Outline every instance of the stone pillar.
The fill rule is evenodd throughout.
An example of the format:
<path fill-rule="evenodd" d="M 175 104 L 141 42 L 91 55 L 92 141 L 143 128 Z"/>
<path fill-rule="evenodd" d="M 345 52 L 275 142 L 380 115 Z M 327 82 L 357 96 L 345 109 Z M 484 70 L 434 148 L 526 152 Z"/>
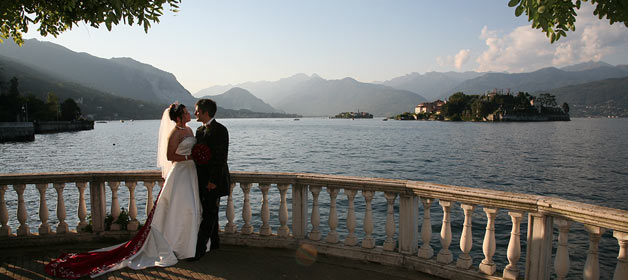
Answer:
<path fill-rule="evenodd" d="M 357 238 L 354 232 L 355 231 L 356 221 L 354 205 L 354 199 L 357 192 L 356 190 L 345 189 L 345 194 L 347 195 L 348 203 L 348 212 L 346 221 L 347 223 L 348 235 L 345 240 L 344 244 L 350 246 L 354 246 L 358 243 Z"/>
<path fill-rule="evenodd" d="M 458 268 L 465 269 L 469 269 L 472 265 L 472 258 L 469 253 L 472 247 L 472 216 L 475 206 L 467 204 L 461 204 L 461 209 L 462 207 L 465 216 L 464 221 L 463 229 L 460 240 L 460 245 L 461 253 L 458 258 L 456 265 Z"/>
<path fill-rule="evenodd" d="M 130 220 L 128 224 L 127 225 L 127 230 L 134 231 L 138 230 L 139 226 L 139 222 L 137 219 L 137 210 L 135 194 L 135 190 L 137 182 L 133 181 L 130 181 L 125 183 L 129 191 L 130 196 L 129 201 L 128 212 Z"/>
<path fill-rule="evenodd" d="M 308 198 L 307 185 L 297 184 L 293 184 L 292 195 L 292 230 L 294 238 L 304 238 L 307 230 L 307 220 L 308 206 L 307 202 Z"/>
<path fill-rule="evenodd" d="M 528 213 L 528 227 L 527 234 L 525 279 L 549 279 L 551 274 L 550 265 L 551 264 L 553 224 L 553 217 L 544 215 L 541 213 Z"/>
<path fill-rule="evenodd" d="M 118 197 L 118 191 L 120 182 L 108 182 L 108 184 L 111 190 L 112 199 L 111 208 L 111 214 L 113 218 L 110 228 L 111 231 L 117 231 L 121 229 L 120 225 L 116 223 L 118 220 L 120 213 L 120 209 Z"/>
<path fill-rule="evenodd" d="M 243 192 L 244 196 L 243 208 L 242 213 L 242 217 L 244 221 L 244 224 L 241 229 L 241 233 L 244 234 L 252 234 L 253 232 L 253 228 L 251 224 L 250 224 L 252 216 L 249 195 L 252 184 L 250 183 L 240 183 L 240 186 Z"/>
<path fill-rule="evenodd" d="M 13 185 L 14 190 L 18 193 L 18 202 L 17 217 L 20 224 L 17 230 L 17 236 L 25 236 L 30 235 L 30 231 L 27 222 L 27 211 L 25 206 L 24 197 L 24 191 L 27 185 L 22 184 Z"/>
<path fill-rule="evenodd" d="M 310 185 L 310 190 L 313 196 L 313 206 L 311 215 L 311 219 L 312 229 L 308 235 L 308 238 L 311 240 L 317 241 L 321 239 L 321 235 L 319 229 L 320 221 L 320 217 L 318 201 L 319 194 L 322 189 L 321 186 Z"/>
<path fill-rule="evenodd" d="M 64 203 L 63 191 L 65 186 L 65 183 L 54 183 L 53 185 L 56 190 L 58 195 L 57 206 L 57 217 L 59 221 L 56 231 L 57 234 L 65 233 L 69 232 L 68 224 L 65 222 L 66 216 L 66 211 Z"/>
<path fill-rule="evenodd" d="M 228 222 L 225 227 L 225 232 L 228 233 L 235 233 L 237 229 L 236 230 L 236 226 L 234 222 L 235 216 L 235 209 L 233 199 L 233 190 L 235 186 L 235 182 L 230 183 L 230 190 L 227 201 L 226 215 L 228 220 Z"/>
<path fill-rule="evenodd" d="M 495 252 L 496 247 L 495 238 L 495 221 L 497 210 L 496 208 L 489 208 L 485 207 L 483 209 L 487 216 L 487 223 L 486 230 L 483 242 L 483 252 L 485 256 L 484 260 L 480 263 L 479 268 L 480 272 L 489 275 L 493 275 L 496 270 L 496 265 L 493 261 L 492 258 Z"/>
<path fill-rule="evenodd" d="M 617 258 L 618 260 L 614 274 L 613 280 L 628 279 L 628 233 L 616 231 L 613 232 L 613 235 L 618 241 L 620 247 L 618 256 Z"/>
<path fill-rule="evenodd" d="M 85 228 L 88 224 L 86 220 L 87 214 L 87 210 L 85 200 L 85 191 L 87 184 L 86 182 L 78 182 L 77 181 L 76 186 L 79 192 L 79 202 L 77 212 L 79 218 L 79 222 L 77 225 L 77 232 L 83 232 Z"/>
<path fill-rule="evenodd" d="M 365 199 L 365 205 L 366 205 L 363 228 L 364 226 L 365 236 L 362 242 L 362 247 L 369 249 L 375 247 L 375 241 L 372 235 L 373 229 L 372 206 L 372 199 L 374 195 L 374 191 L 364 191 L 363 189 L 362 194 Z"/>
<path fill-rule="evenodd" d="M 8 211 L 6 205 L 5 198 L 5 193 L 8 188 L 6 185 L 0 185 L 0 225 L 1 223 L 0 230 L 0 237 L 9 236 L 11 235 L 11 229 L 9 225 L 8 227 Z"/>
<path fill-rule="evenodd" d="M 399 217 L 399 252 L 403 254 L 412 255 L 416 254 L 418 249 L 418 228 L 417 223 L 419 214 L 418 213 L 418 197 L 413 194 L 408 195 L 404 194 L 400 194 Z"/>
<path fill-rule="evenodd" d="M 263 223 L 260 229 L 260 235 L 263 236 L 267 236 L 271 235 L 272 232 L 270 227 L 269 224 L 270 215 L 268 197 L 268 192 L 270 188 L 270 184 L 259 184 L 259 186 L 258 186 L 262 192 L 262 198 L 263 196 L 261 211 L 260 215 L 262 219 L 262 223 Z"/>
<path fill-rule="evenodd" d="M 599 256 L 598 249 L 600 237 L 604 233 L 605 229 L 595 226 L 588 225 L 584 224 L 585 228 L 589 233 L 589 248 L 588 253 L 583 272 L 583 279 L 588 280 L 595 280 L 599 279 Z"/>
<path fill-rule="evenodd" d="M 339 237 L 337 232 L 338 220 L 336 206 L 337 195 L 340 189 L 331 187 L 327 187 L 327 191 L 330 196 L 330 207 L 329 218 L 328 223 L 330 230 L 326 238 L 326 242 L 334 244 L 339 242 Z"/>
<path fill-rule="evenodd" d="M 278 230 L 278 236 L 286 238 L 290 236 L 290 230 L 287 225 L 288 217 L 287 200 L 286 197 L 289 184 L 278 184 L 277 186 L 280 192 L 280 203 L 279 216 L 280 226 Z"/>
<path fill-rule="evenodd" d="M 440 240 L 442 248 L 439 252 L 437 256 L 437 261 L 443 263 L 448 264 L 453 261 L 453 255 L 449 249 L 451 243 L 452 237 L 450 220 L 451 202 L 443 200 L 439 200 L 439 204 L 440 204 L 443 210 L 443 217 L 441 229 L 440 234 Z"/>
<path fill-rule="evenodd" d="M 422 245 L 418 252 L 418 256 L 422 258 L 428 259 L 432 257 L 434 253 L 430 243 L 432 232 L 430 213 L 430 209 L 433 199 L 431 198 L 421 198 L 422 203 L 424 207 L 424 217 L 423 222 L 421 228 Z"/>
<path fill-rule="evenodd" d="M 153 193 L 153 189 L 155 185 L 155 182 L 148 182 L 146 181 L 145 180 L 144 185 L 147 189 L 147 194 L 146 211 L 146 215 L 148 216 L 152 210 L 152 209 L 154 205 Z"/>
<path fill-rule="evenodd" d="M 104 222 L 106 213 L 106 205 L 105 186 L 103 181 L 99 179 L 95 179 L 94 181 L 90 182 L 90 199 L 91 207 L 92 229 L 95 232 L 101 232 L 105 230 L 105 226 Z"/>
<path fill-rule="evenodd" d="M 386 231 L 386 239 L 384 242 L 383 247 L 384 251 L 395 251 L 396 243 L 394 239 L 395 228 L 394 211 L 394 203 L 398 193 L 385 192 L 385 197 L 387 201 L 387 208 Z"/>
<path fill-rule="evenodd" d="M 505 268 L 503 272 L 503 279 L 517 279 L 519 275 L 519 270 L 517 264 L 521 255 L 520 236 L 520 223 L 524 213 L 513 211 L 507 212 L 511 217 L 512 227 L 510 239 L 507 251 L 507 256 L 509 263 Z"/>
<path fill-rule="evenodd" d="M 559 218 L 555 218 L 555 222 L 559 229 L 558 241 L 558 245 L 555 258 L 554 265 L 554 269 L 559 280 L 565 279 L 568 273 L 570 264 L 568 246 L 568 236 L 570 224 L 569 220 Z"/>
<path fill-rule="evenodd" d="M 40 194 L 40 198 L 39 215 L 41 223 L 39 229 L 39 234 L 41 235 L 45 235 L 51 233 L 51 228 L 48 222 L 49 215 L 48 210 L 46 199 L 46 190 L 48 186 L 48 184 L 36 184 L 37 189 L 38 189 Z"/>

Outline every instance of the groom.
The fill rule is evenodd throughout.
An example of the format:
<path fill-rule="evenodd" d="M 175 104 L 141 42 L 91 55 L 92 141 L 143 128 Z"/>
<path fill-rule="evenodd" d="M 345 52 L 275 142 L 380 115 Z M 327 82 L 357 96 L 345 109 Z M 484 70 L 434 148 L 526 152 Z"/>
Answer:
<path fill-rule="evenodd" d="M 196 131 L 197 144 L 203 144 L 210 148 L 211 153 L 211 157 L 208 163 L 196 165 L 197 169 L 199 192 L 202 208 L 202 219 L 198 235 L 195 260 L 199 259 L 205 254 L 207 241 L 211 238 L 211 249 L 219 249 L 218 220 L 218 216 L 220 197 L 229 195 L 231 180 L 227 163 L 229 140 L 228 132 L 225 126 L 219 123 L 214 119 L 217 109 L 216 103 L 210 99 L 200 99 L 196 104 L 195 114 L 197 121 L 204 123 Z"/>

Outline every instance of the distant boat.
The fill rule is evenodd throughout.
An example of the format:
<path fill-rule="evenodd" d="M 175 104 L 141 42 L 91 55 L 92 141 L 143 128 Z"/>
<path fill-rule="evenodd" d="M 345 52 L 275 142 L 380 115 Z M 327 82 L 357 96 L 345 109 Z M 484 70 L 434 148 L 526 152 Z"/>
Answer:
<path fill-rule="evenodd" d="M 124 123 L 124 120 L 120 120 L 121 123 Z"/>
<path fill-rule="evenodd" d="M 389 119 L 386 118 L 382 119 L 382 121 L 389 121 L 387 120 Z"/>
<path fill-rule="evenodd" d="M 295 118 L 294 121 L 299 121 L 301 119 Z"/>

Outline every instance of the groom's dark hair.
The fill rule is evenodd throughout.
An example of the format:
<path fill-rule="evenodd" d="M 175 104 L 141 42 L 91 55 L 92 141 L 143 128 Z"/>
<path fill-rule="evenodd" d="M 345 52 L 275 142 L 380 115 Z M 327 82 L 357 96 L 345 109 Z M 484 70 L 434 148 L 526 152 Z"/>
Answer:
<path fill-rule="evenodd" d="M 207 112 L 210 118 L 212 118 L 216 115 L 217 107 L 216 102 L 210 99 L 201 99 L 197 101 L 196 105 L 201 111 L 206 112 Z"/>

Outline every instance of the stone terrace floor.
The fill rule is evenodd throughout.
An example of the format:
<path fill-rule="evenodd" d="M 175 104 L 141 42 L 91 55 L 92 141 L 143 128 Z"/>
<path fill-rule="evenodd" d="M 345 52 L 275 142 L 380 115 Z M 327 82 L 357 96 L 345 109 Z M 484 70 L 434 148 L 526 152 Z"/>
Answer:
<path fill-rule="evenodd" d="M 297 261 L 294 249 L 269 249 L 226 245 L 217 250 L 209 253 L 200 260 L 195 262 L 181 261 L 174 266 L 166 268 L 152 268 L 136 271 L 127 268 L 101 276 L 97 279 L 247 279 L 341 279 L 345 280 L 356 279 L 422 279 L 437 280 L 442 278 L 436 277 L 405 269 L 385 266 L 379 264 L 323 255 L 318 255 L 313 263 L 309 265 L 305 265 Z M 113 245 L 109 243 L 95 242 L 64 245 L 55 245 L 44 247 L 30 247 L 11 249 L 0 249 L 0 279 L 51 279 L 44 272 L 44 265 L 63 252 L 82 252 Z"/>

